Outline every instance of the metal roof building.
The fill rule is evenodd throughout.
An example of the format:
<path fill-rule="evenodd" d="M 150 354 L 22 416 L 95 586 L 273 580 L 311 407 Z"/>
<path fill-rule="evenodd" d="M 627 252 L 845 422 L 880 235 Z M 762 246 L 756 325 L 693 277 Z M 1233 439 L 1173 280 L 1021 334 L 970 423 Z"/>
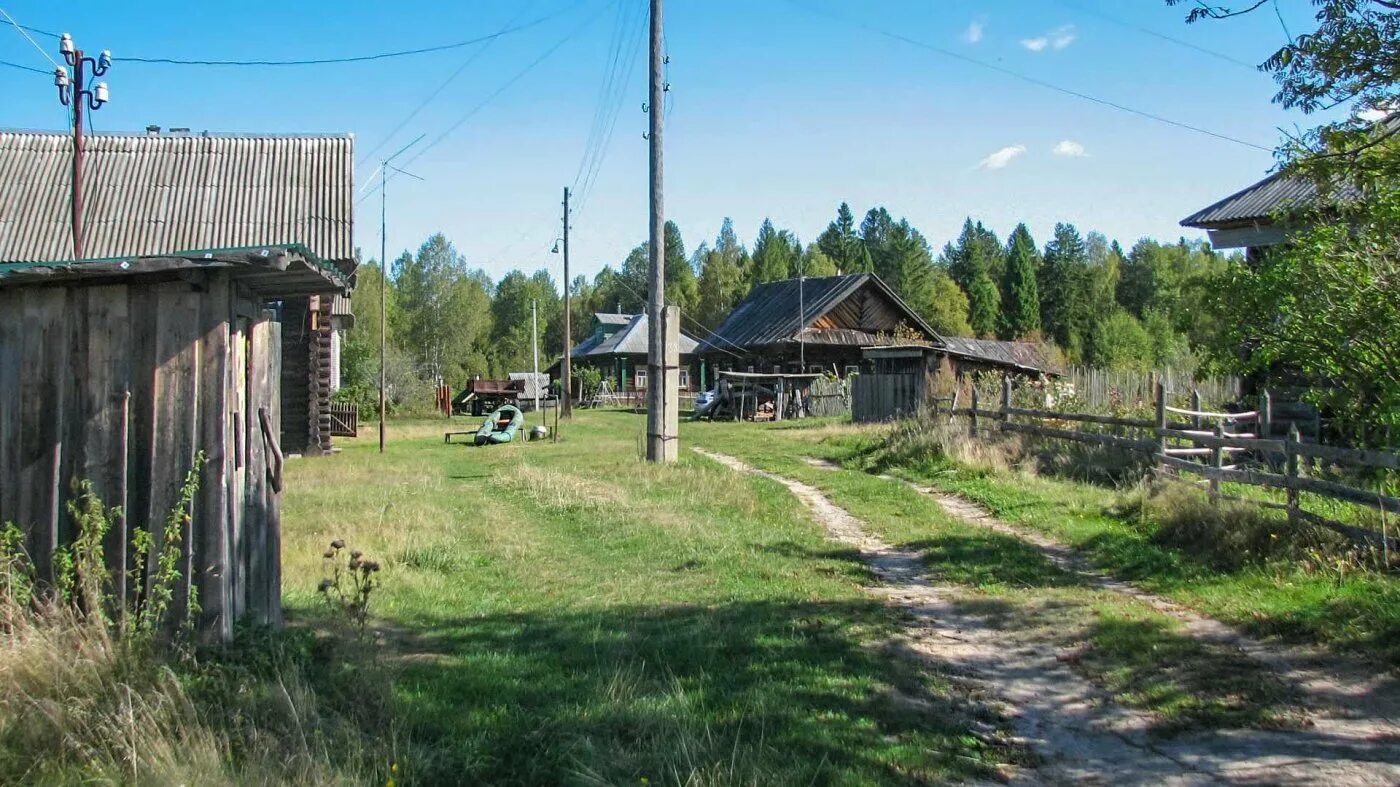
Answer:
<path fill-rule="evenodd" d="M 1291 212 L 1321 207 L 1318 185 L 1308 178 L 1281 172 L 1273 174 L 1190 215 L 1179 222 L 1183 226 L 1207 230 L 1212 244 L 1217 248 L 1265 247 L 1281 243 L 1285 240 L 1288 227 L 1279 220 Z M 1362 198 L 1363 194 L 1355 184 L 1342 183 L 1324 198 L 1331 204 L 1351 202 Z M 1400 112 L 1379 122 L 1375 128 L 1382 133 L 1400 133 Z"/>
<path fill-rule="evenodd" d="M 348 274 L 353 268 L 353 138 L 349 136 L 284 136 L 219 135 L 205 134 L 100 134 L 87 137 L 84 152 L 84 259 L 101 260 L 154 256 L 195 258 L 215 252 L 273 247 L 301 249 L 311 262 L 335 265 Z M 67 134 L 0 130 L 0 263 L 73 262 L 70 202 L 73 140 Z"/>

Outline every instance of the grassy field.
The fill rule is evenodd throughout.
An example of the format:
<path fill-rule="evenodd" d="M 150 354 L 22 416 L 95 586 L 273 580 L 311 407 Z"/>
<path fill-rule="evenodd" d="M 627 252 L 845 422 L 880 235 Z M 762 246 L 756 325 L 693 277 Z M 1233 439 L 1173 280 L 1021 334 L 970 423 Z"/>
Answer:
<path fill-rule="evenodd" d="M 697 424 L 692 437 L 765 466 L 821 486 L 856 514 L 869 517 L 887 538 L 905 543 L 926 537 L 927 527 L 941 512 L 919 509 L 918 495 L 867 474 L 883 473 L 934 486 L 978 502 L 1008 522 L 1038 530 L 1085 552 L 1100 568 L 1257 635 L 1351 651 L 1384 666 L 1400 663 L 1400 581 L 1334 560 L 1252 560 L 1241 546 L 1230 559 L 1231 544 L 1179 544 L 1164 531 L 1159 511 L 1143 503 L 1141 489 L 1118 490 L 996 467 L 994 463 L 959 461 L 939 452 L 892 449 L 888 427 L 863 429 L 771 427 L 761 442 L 744 438 L 740 426 Z M 1023 554 L 1033 563 L 1029 550 L 1005 543 L 993 553 L 992 572 L 982 579 L 994 583 L 1007 578 L 995 572 L 1014 572 L 1037 571 L 1009 555 Z M 864 473 L 835 474 L 812 468 L 803 457 L 822 458 Z M 1250 508 L 1225 510 L 1244 520 Z M 957 560 L 955 571 L 970 570 L 964 560 Z M 1276 531 L 1287 535 L 1286 525 L 1279 523 Z M 1204 499 L 1198 492 L 1186 499 Z"/>
<path fill-rule="evenodd" d="M 1027 754 L 998 740 L 999 719 L 937 668 L 892 657 L 885 651 L 897 621 L 888 609 L 860 591 L 866 572 L 848 553 L 827 544 L 820 529 L 780 485 L 736 475 L 686 452 L 676 468 L 650 467 L 637 459 L 644 418 L 625 413 L 585 412 L 564 428 L 563 441 L 478 448 L 442 444 L 443 421 L 392 425 L 389 452 L 381 458 L 373 440 L 345 441 L 343 454 L 289 463 L 285 498 L 284 587 L 292 621 L 315 622 L 326 616 L 315 589 L 323 573 L 322 551 L 337 538 L 385 565 L 370 608 L 383 662 L 398 702 L 395 745 L 402 779 L 407 783 L 580 784 L 894 784 L 984 777 Z"/>
<path fill-rule="evenodd" d="M 443 444 L 444 421 L 391 424 L 389 452 L 380 457 L 373 440 L 345 441 L 342 454 L 289 464 L 285 505 L 285 594 L 293 622 L 323 624 L 328 615 L 316 591 L 328 542 L 339 538 L 384 564 L 383 583 L 370 602 L 377 665 L 394 697 L 393 758 L 404 783 L 585 784 L 897 784 L 996 776 L 1000 765 L 1030 762 L 1028 752 L 1006 743 L 1006 723 L 949 671 L 892 656 L 897 614 L 860 591 L 870 578 L 851 552 L 831 545 L 801 506 L 777 483 L 736 474 L 685 450 L 677 467 L 657 468 L 640 461 L 643 416 L 587 410 L 565 426 L 561 441 L 478 448 Z M 999 623 L 1009 637 L 1055 644 L 1073 667 L 1125 704 L 1152 712 L 1162 734 L 1203 727 L 1283 727 L 1304 723 L 1289 689 L 1238 653 L 1190 638 L 1177 621 L 1137 601 L 1094 587 L 1021 541 L 950 518 L 933 499 L 872 470 L 916 480 L 975 499 L 1008 521 L 1045 532 L 1086 552 L 1102 569 L 1258 634 L 1349 650 L 1383 661 L 1396 654 L 1400 604 L 1396 582 L 1365 572 L 1327 573 L 1277 561 L 1221 563 L 1170 544 L 1134 494 L 892 449 L 889 429 L 806 421 L 771 425 L 686 423 L 681 438 L 819 487 L 886 541 L 923 553 L 932 579 L 963 590 L 965 603 Z M 816 467 L 812 457 L 841 463 L 844 472 Z"/>

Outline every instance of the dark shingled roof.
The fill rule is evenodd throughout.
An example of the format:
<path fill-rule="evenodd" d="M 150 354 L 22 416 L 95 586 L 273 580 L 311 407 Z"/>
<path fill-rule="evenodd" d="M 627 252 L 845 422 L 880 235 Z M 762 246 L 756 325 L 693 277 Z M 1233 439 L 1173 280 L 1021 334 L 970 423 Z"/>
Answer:
<path fill-rule="evenodd" d="M 1272 223 L 1276 215 L 1289 210 L 1313 207 L 1318 199 L 1318 189 L 1311 180 L 1282 173 L 1276 173 L 1189 216 L 1180 222 L 1182 226 L 1204 229 L 1227 229 L 1235 227 Z M 1348 183 L 1337 188 L 1331 199 L 1336 202 L 1350 202 L 1362 197 L 1360 190 Z M 1379 122 L 1378 126 L 1385 133 L 1400 133 L 1400 113 L 1396 113 Z"/>
<path fill-rule="evenodd" d="M 1038 345 L 1027 342 L 1003 341 L 956 337 L 944 337 L 944 348 L 951 354 L 1011 367 L 1055 374 L 1062 373 L 1044 355 Z"/>
<path fill-rule="evenodd" d="M 875 285 L 900 309 L 914 326 L 936 339 L 939 335 L 897 296 L 879 277 L 869 273 L 803 279 L 800 294 L 798 279 L 769 282 L 756 286 L 715 331 L 700 343 L 696 353 L 731 352 L 736 348 L 752 348 L 798 341 L 798 319 L 799 303 L 802 307 L 803 341 L 860 347 L 874 343 L 876 336 L 860 330 L 809 331 L 805 328 L 869 283 Z"/>

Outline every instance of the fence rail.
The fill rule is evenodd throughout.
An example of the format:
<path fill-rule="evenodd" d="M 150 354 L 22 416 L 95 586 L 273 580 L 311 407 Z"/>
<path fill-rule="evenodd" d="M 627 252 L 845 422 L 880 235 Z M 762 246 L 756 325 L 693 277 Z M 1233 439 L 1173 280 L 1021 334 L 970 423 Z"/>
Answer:
<path fill-rule="evenodd" d="M 1396 548 L 1400 543 L 1397 537 L 1324 517 L 1301 507 L 1300 492 L 1379 510 L 1383 515 L 1400 514 L 1400 498 L 1315 476 L 1317 460 L 1346 468 L 1400 470 L 1400 454 L 1328 445 L 1304 439 L 1297 421 L 1279 423 L 1268 392 L 1263 395 L 1258 411 L 1235 413 L 1201 410 L 1199 394 L 1193 396 L 1193 408 L 1168 407 L 1166 383 L 1158 381 L 1154 397 L 1156 419 L 1149 420 L 1017 407 L 1012 406 L 1012 384 L 1008 378 L 1003 384 L 1000 406 L 992 411 L 981 406 L 975 388 L 970 408 L 950 407 L 950 415 L 968 418 L 973 436 L 985 432 L 982 421 L 992 421 L 998 431 L 1112 447 L 1150 456 L 1159 473 L 1171 478 L 1173 472 L 1199 476 L 1213 499 L 1242 500 L 1286 512 L 1290 520 L 1304 521 L 1333 530 L 1359 544 Z M 1285 491 L 1287 503 L 1250 500 L 1220 493 L 1222 481 Z M 1073 423 L 1140 431 L 1142 437 L 1065 427 Z M 1273 437 L 1279 427 L 1287 429 L 1284 439 Z M 1187 419 L 1185 423 L 1168 421 L 1169 415 Z M 1255 428 L 1254 432 L 1235 431 L 1245 425 Z M 1240 464 L 1250 459 L 1256 463 L 1251 468 Z M 1225 464 L 1227 454 L 1235 464 Z"/>

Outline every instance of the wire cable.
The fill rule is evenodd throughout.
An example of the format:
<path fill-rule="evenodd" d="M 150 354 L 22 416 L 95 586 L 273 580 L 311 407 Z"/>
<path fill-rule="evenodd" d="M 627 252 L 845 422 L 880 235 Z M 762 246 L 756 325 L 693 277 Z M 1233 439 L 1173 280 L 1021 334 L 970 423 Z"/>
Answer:
<path fill-rule="evenodd" d="M 114 61 L 129 63 L 169 65 L 245 67 L 276 67 L 330 65 L 365 62 L 404 57 L 452 50 L 487 42 L 540 25 L 562 12 L 556 12 L 516 26 L 508 27 L 491 34 L 461 41 L 428 47 L 335 58 L 288 60 L 196 60 L 172 58 L 140 57 L 113 57 Z"/>
<path fill-rule="evenodd" d="M 1072 0 L 1053 0 L 1058 4 L 1076 11 L 1100 18 L 1111 23 L 1218 59 L 1236 65 L 1258 72 L 1258 66 L 1225 53 L 1195 44 L 1189 41 L 1162 33 L 1111 15 L 1096 8 L 1088 7 Z"/>
<path fill-rule="evenodd" d="M 496 90 L 480 102 L 402 164 L 406 168 L 423 155 L 443 141 L 468 120 L 477 114 L 517 83 L 600 17 L 602 11 L 612 4 L 611 2 L 601 8 L 599 12 L 571 30 L 543 53 L 514 75 Z M 373 194 L 373 189 L 359 198 L 355 204 L 359 204 Z M 391 175 L 386 180 L 393 180 L 395 176 Z"/>
<path fill-rule="evenodd" d="M 1275 148 L 1258 144 L 1142 110 L 1059 85 L 933 44 L 869 25 L 863 22 L 804 5 L 796 0 L 784 0 L 800 9 L 856 26 L 868 32 L 989 70 L 1056 92 L 1160 123 L 1257 150 L 1273 153 Z"/>
<path fill-rule="evenodd" d="M 55 69 L 59 69 L 60 65 L 31 37 L 24 27 L 19 24 L 4 8 L 0 7 L 0 15 L 3 15 L 19 34 L 27 40 Z"/>
<path fill-rule="evenodd" d="M 474 63 L 487 52 L 499 37 L 529 11 L 533 4 L 532 0 L 519 13 L 514 15 L 497 33 L 497 37 L 486 42 L 484 46 L 474 52 L 446 79 L 397 124 L 375 147 L 361 157 L 360 164 L 372 159 L 374 153 L 378 152 L 400 131 Z M 542 19 L 553 19 L 568 10 L 567 5 Z"/>
<path fill-rule="evenodd" d="M 0 66 L 4 66 L 29 72 L 38 74 L 42 74 L 52 76 L 52 72 L 41 69 L 19 64 L 6 61 L 0 60 Z"/>
<path fill-rule="evenodd" d="M 618 74 L 629 8 L 628 4 L 619 4 L 617 21 L 609 43 L 609 53 L 605 59 L 609 61 L 604 71 L 604 79 L 599 91 L 598 103 L 575 177 L 571 185 L 571 190 L 577 192 L 600 136 L 604 115 L 612 99 L 612 90 Z"/>
<path fill-rule="evenodd" d="M 626 69 L 613 85 L 610 105 L 600 104 L 601 114 L 596 118 L 602 124 L 597 127 L 600 133 L 590 156 L 586 157 L 587 167 L 581 182 L 576 178 L 575 189 L 578 195 L 574 213 L 581 214 L 587 207 L 594 185 L 608 154 L 622 108 L 626 99 L 626 89 L 631 83 L 639 58 L 638 54 L 645 38 L 647 15 L 642 13 L 639 18 L 641 23 L 637 24 L 630 45 L 624 44 L 619 53 L 626 61 Z M 622 52 L 632 52 L 631 57 L 626 57 Z"/>

